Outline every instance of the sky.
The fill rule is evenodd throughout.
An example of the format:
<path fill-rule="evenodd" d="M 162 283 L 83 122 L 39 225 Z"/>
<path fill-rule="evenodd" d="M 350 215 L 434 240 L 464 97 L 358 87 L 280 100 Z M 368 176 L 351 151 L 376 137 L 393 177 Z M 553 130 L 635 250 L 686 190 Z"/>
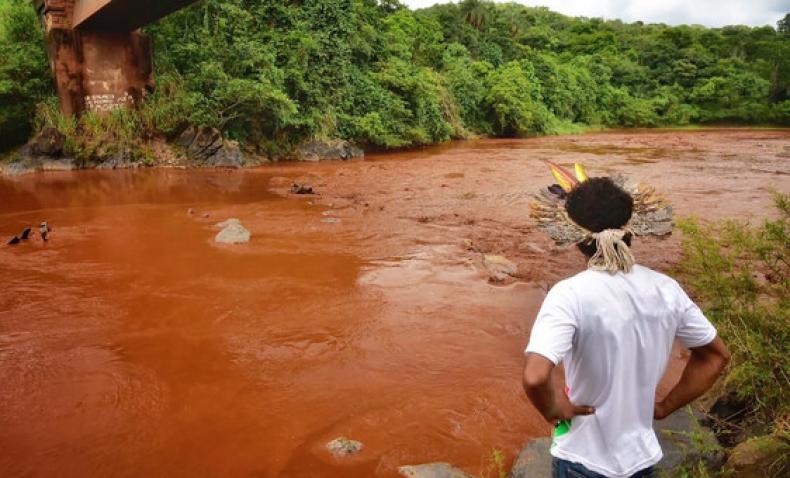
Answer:
<path fill-rule="evenodd" d="M 532 6 L 546 6 L 555 11 L 572 16 L 602 17 L 606 19 L 619 19 L 629 22 L 640 20 L 646 23 L 664 23 L 672 25 L 685 24 L 700 24 L 710 27 L 738 24 L 757 26 L 767 25 L 776 26 L 776 22 L 790 12 L 790 0 L 514 0 L 520 3 Z M 432 0 L 400 0 L 414 9 L 424 7 L 439 3 L 448 3 L 449 0 L 440 1 Z"/>

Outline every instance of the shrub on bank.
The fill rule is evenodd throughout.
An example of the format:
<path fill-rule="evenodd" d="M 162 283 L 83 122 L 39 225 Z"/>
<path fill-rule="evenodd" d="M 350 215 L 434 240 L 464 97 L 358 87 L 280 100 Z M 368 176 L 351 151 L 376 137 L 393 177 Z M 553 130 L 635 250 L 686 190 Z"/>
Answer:
<path fill-rule="evenodd" d="M 679 224 L 683 234 L 683 258 L 679 266 L 680 273 L 733 353 L 733 358 L 724 381 L 725 393 L 731 393 L 748 406 L 748 416 L 738 418 L 762 424 L 778 433 L 790 431 L 790 323 L 790 195 L 776 193 L 774 200 L 778 218 L 764 221 L 759 227 L 735 221 L 704 225 L 692 219 Z"/>

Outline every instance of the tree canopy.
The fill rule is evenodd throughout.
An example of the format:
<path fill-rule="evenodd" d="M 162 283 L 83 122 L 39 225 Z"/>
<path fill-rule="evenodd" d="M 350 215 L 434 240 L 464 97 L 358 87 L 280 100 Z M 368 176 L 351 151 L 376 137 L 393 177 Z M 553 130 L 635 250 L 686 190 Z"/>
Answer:
<path fill-rule="evenodd" d="M 577 125 L 612 127 L 645 127 L 717 122 L 790 124 L 790 35 L 787 16 L 774 27 L 729 26 L 714 29 L 696 25 L 671 26 L 563 16 L 542 7 L 469 0 L 412 11 L 395 0 L 204 0 L 147 28 L 154 41 L 158 87 L 148 111 L 156 134 L 171 135 L 189 124 L 216 127 L 251 148 L 272 153 L 309 138 L 341 137 L 372 146 L 390 148 L 433 143 L 470 135 L 526 136 L 565 131 Z M 21 142 L 30 132 L 36 105 L 53 95 L 40 27 L 28 0 L 0 0 L 0 147 Z"/>

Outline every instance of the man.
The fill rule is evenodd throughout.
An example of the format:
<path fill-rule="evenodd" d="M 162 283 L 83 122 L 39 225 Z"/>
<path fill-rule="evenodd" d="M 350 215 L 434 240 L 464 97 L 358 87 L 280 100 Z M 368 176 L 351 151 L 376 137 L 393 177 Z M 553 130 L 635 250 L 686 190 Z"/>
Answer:
<path fill-rule="evenodd" d="M 654 466 L 663 456 L 652 426 L 652 418 L 662 419 L 697 398 L 712 386 L 729 360 L 729 352 L 708 320 L 672 278 L 635 264 L 629 248 L 632 235 L 627 229 L 634 206 L 632 197 L 609 178 L 592 178 L 572 188 L 565 202 L 565 211 L 572 222 L 588 232 L 588 237 L 577 246 L 589 259 L 589 269 L 555 285 L 547 295 L 536 319 L 526 351 L 523 385 L 528 396 L 546 420 L 556 424 L 552 448 L 554 478 L 599 477 L 651 477 Z M 666 368 L 675 338 L 691 350 L 691 355 L 679 382 L 661 402 L 655 402 L 656 387 Z M 564 362 L 566 391 L 559 391 L 551 372 L 560 362 Z"/>

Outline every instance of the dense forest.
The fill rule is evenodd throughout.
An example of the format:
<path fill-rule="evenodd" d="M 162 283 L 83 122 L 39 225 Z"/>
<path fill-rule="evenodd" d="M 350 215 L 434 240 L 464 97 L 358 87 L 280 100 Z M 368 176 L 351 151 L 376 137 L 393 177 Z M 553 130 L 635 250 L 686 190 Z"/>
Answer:
<path fill-rule="evenodd" d="M 707 28 L 568 17 L 548 10 L 515 4 L 468 0 L 412 11 L 395 0 L 204 0 L 146 29 L 154 40 L 158 88 L 137 113 L 137 128 L 146 135 L 172 136 L 189 124 L 213 126 L 249 148 L 265 154 L 278 154 L 308 138 L 345 138 L 370 147 L 393 148 L 425 144 L 478 135 L 525 136 L 577 131 L 590 127 L 649 127 L 709 123 L 790 124 L 790 14 L 775 26 Z M 53 108 L 54 98 L 40 24 L 28 0 L 0 0 L 0 149 L 23 143 L 41 120 L 42 111 Z"/>

